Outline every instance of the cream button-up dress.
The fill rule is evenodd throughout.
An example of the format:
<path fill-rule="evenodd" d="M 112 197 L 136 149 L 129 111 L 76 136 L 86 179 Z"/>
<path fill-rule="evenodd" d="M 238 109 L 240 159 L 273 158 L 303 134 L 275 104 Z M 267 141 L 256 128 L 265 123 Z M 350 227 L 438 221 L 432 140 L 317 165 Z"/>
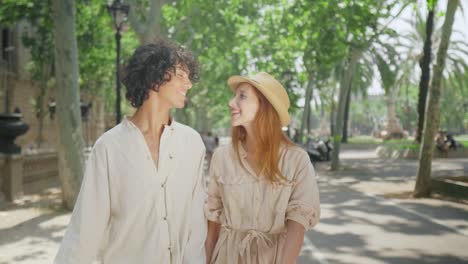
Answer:
<path fill-rule="evenodd" d="M 70 222 L 55 260 L 56 264 L 89 264 L 94 260 L 106 264 L 154 263 L 163 264 L 205 264 L 204 242 L 206 238 L 207 226 L 203 211 L 203 204 L 206 197 L 203 179 L 203 165 L 205 150 L 201 137 L 195 130 L 174 121 L 164 128 L 160 143 L 159 166 L 157 170 L 152 159 L 150 151 L 142 133 L 132 122 L 125 118 L 122 123 L 107 132 L 97 140 L 88 160 L 80 192 Z"/>
<path fill-rule="evenodd" d="M 239 152 L 241 165 L 231 144 L 218 148 L 215 152 L 211 162 L 208 196 L 205 206 L 205 214 L 209 220 L 222 224 L 222 228 L 210 263 L 229 264 L 274 264 L 278 262 L 284 246 L 287 220 L 291 220 L 303 225 L 306 230 L 311 228 L 318 222 L 320 210 L 319 201 L 319 195 L 313 167 L 305 151 L 296 146 L 282 147 L 279 164 L 279 168 L 288 181 L 281 184 L 273 184 L 261 177 L 257 177 L 247 162 L 245 150 L 240 147 Z"/>

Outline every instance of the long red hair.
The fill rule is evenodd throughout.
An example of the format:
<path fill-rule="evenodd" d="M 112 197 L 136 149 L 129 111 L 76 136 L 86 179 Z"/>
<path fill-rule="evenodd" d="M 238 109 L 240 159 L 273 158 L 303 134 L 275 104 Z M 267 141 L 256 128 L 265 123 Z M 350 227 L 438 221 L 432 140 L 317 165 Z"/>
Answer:
<path fill-rule="evenodd" d="M 286 179 L 279 168 L 280 150 L 281 145 L 289 146 L 294 144 L 283 132 L 279 115 L 264 95 L 255 88 L 255 93 L 259 99 L 259 108 L 253 122 L 253 130 L 256 134 L 251 136 L 255 136 L 256 142 L 253 149 L 255 150 L 254 159 L 255 164 L 261 170 L 259 175 L 263 175 L 271 182 L 280 182 Z M 245 141 L 247 136 L 247 132 L 243 126 L 237 126 L 232 128 L 232 143 L 238 159 L 240 163 L 239 145 Z"/>

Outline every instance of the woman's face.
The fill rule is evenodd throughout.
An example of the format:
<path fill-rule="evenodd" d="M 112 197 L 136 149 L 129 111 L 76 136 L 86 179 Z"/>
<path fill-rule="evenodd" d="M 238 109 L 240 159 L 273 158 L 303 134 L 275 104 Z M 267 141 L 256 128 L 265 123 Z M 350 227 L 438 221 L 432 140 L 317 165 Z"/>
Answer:
<path fill-rule="evenodd" d="M 235 90 L 233 98 L 229 101 L 229 105 L 231 112 L 231 123 L 233 127 L 239 126 L 250 127 L 252 124 L 259 108 L 259 99 L 254 90 L 255 88 L 251 85 L 247 83 L 241 83 Z"/>

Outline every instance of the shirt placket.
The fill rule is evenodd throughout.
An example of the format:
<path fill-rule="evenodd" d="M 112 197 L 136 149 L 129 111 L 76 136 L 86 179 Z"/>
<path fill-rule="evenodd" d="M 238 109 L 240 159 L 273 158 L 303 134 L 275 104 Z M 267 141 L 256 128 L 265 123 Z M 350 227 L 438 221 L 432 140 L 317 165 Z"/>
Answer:
<path fill-rule="evenodd" d="M 170 225 L 169 213 L 168 194 L 168 184 L 167 180 L 170 173 L 168 170 L 174 166 L 170 164 L 173 158 L 174 158 L 172 152 L 169 148 L 170 144 L 168 144 L 172 135 L 174 128 L 170 127 L 166 127 L 161 137 L 160 146 L 160 152 L 158 164 L 159 164 L 159 178 L 161 191 L 159 192 L 162 197 L 157 200 L 161 202 L 157 207 L 163 209 L 158 211 L 163 212 L 161 216 L 162 222 L 165 226 L 165 230 L 167 230 L 167 236 L 168 240 L 167 249 L 169 254 L 170 262 L 171 264 L 173 261 L 173 254 L 174 246 L 172 240 Z"/>
<path fill-rule="evenodd" d="M 251 212 L 254 212 L 255 216 L 252 221 L 253 221 L 253 227 L 251 228 L 256 228 L 258 227 L 260 207 L 260 180 L 253 170 L 250 166 L 250 165 L 247 161 L 245 155 L 242 160 L 243 164 L 243 166 L 247 169 L 247 173 L 252 174 L 250 175 L 256 179 L 256 180 L 253 184 L 252 190 L 253 192 L 253 211 Z"/>

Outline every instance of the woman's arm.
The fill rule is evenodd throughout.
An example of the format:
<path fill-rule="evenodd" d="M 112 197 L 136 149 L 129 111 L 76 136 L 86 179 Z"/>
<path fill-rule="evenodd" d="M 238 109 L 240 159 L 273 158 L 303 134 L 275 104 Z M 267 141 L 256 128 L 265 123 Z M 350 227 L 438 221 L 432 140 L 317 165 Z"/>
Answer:
<path fill-rule="evenodd" d="M 207 238 L 205 242 L 206 262 L 208 264 L 211 262 L 211 258 L 218 239 L 219 234 L 221 227 L 222 226 L 218 223 L 210 221 L 208 221 L 208 229 Z"/>
<path fill-rule="evenodd" d="M 296 172 L 295 178 L 295 183 L 293 187 L 286 212 L 286 221 L 287 235 L 283 251 L 281 264 L 287 264 L 296 263 L 296 259 L 300 252 L 303 243 L 305 231 L 306 230 L 310 229 L 317 224 L 320 214 L 320 205 L 319 192 L 315 176 L 315 172 L 313 167 L 306 152 L 302 151 L 301 157 L 297 161 L 296 167 L 299 168 Z"/>
<path fill-rule="evenodd" d="M 287 220 L 287 229 L 286 240 L 283 248 L 281 264 L 292 264 L 296 263 L 296 259 L 299 254 L 303 244 L 305 231 L 303 225 L 291 220 Z"/>

